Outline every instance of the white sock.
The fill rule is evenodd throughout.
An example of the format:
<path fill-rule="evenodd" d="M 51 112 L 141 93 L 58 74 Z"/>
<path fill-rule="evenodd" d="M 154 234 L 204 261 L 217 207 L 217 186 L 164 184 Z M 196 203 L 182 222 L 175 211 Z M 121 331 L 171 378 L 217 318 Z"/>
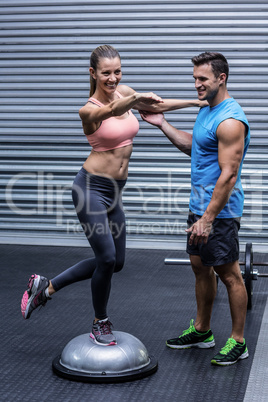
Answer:
<path fill-rule="evenodd" d="M 99 322 L 106 322 L 108 320 L 108 316 L 107 318 L 100 320 L 97 321 Z"/>
<path fill-rule="evenodd" d="M 51 297 L 48 290 L 48 286 L 45 290 L 45 293 L 46 297 Z"/>

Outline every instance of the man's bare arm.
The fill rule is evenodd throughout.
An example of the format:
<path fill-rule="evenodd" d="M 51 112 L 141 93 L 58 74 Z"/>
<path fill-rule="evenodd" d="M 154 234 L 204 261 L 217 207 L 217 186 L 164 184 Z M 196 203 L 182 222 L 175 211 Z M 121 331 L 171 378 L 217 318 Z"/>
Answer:
<path fill-rule="evenodd" d="M 145 111 L 140 111 L 140 114 L 144 121 L 146 121 L 151 124 L 157 126 L 167 137 L 177 148 L 189 156 L 191 155 L 192 140 L 192 136 L 190 133 L 179 130 L 174 127 L 166 121 L 162 113 L 153 113 Z"/>

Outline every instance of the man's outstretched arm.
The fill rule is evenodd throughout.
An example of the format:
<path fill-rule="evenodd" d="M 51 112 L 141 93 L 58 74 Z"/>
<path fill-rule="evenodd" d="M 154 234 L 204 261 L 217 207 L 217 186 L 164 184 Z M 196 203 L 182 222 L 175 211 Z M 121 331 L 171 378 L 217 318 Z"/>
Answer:
<path fill-rule="evenodd" d="M 154 113 L 143 111 L 139 111 L 141 116 L 143 120 L 153 125 L 158 127 L 166 136 L 179 150 L 183 152 L 189 156 L 191 156 L 192 139 L 192 135 L 190 133 L 179 130 L 167 122 L 163 114 L 161 113 Z"/>

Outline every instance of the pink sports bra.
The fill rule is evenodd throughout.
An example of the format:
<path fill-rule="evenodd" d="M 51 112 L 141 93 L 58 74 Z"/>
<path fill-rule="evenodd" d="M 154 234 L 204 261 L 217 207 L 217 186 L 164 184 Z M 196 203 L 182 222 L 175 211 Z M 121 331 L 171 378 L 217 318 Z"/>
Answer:
<path fill-rule="evenodd" d="M 95 132 L 91 134 L 86 136 L 88 140 L 94 151 L 100 152 L 105 151 L 111 150 L 129 145 L 133 143 L 133 139 L 138 132 L 139 128 L 139 123 L 137 119 L 130 110 L 128 113 L 128 117 L 124 119 L 120 119 L 115 117 L 111 117 L 107 119 L 102 121 L 100 126 Z M 101 107 L 103 104 L 94 98 L 92 96 L 89 101 Z M 121 98 L 124 97 L 116 90 L 116 94 Z"/>

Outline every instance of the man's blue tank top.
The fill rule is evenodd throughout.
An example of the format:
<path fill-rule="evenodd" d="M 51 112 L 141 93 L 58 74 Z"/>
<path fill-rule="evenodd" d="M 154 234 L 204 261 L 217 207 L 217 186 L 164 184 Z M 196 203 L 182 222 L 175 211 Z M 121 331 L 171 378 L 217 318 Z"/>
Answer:
<path fill-rule="evenodd" d="M 226 205 L 218 215 L 217 218 L 227 218 L 242 217 L 244 202 L 244 194 L 241 182 L 241 173 L 243 161 L 249 145 L 250 137 L 250 130 L 248 121 L 240 105 L 232 98 L 229 98 L 214 107 L 207 106 L 200 110 L 195 123 L 193 131 L 191 158 L 191 181 L 190 210 L 197 215 L 203 215 L 211 199 L 215 185 L 221 173 L 218 161 L 218 140 L 216 135 L 216 131 L 220 123 L 225 120 L 232 118 L 243 122 L 248 128 L 244 144 L 244 154 L 240 166 L 236 183 L 229 199 Z"/>

